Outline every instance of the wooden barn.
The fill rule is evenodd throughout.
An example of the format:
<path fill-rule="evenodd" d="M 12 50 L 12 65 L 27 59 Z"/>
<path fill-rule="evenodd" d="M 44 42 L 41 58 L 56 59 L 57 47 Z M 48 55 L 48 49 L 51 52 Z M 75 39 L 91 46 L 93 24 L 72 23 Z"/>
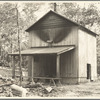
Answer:
<path fill-rule="evenodd" d="M 36 78 L 47 79 L 52 78 L 61 80 L 61 83 L 72 83 L 77 84 L 75 83 L 85 82 L 89 80 L 96 80 L 97 78 L 97 66 L 96 47 L 96 36 L 97 34 L 86 28 L 52 11 L 50 11 L 46 14 L 31 26 L 25 31 L 29 32 L 29 44 L 30 48 L 26 50 L 21 51 L 21 54 L 24 56 L 29 56 L 29 60 L 28 75 L 34 79 Z M 18 53 L 14 53 L 10 55 L 14 56 L 12 57 L 18 56 Z"/>

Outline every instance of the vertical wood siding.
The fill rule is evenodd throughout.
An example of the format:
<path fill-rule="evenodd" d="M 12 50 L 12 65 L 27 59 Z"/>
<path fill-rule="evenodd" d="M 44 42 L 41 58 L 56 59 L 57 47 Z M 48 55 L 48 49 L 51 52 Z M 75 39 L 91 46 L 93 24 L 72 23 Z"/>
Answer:
<path fill-rule="evenodd" d="M 79 47 L 79 77 L 85 78 L 83 77 L 87 78 L 87 64 L 91 64 L 91 75 L 92 79 L 95 79 L 97 76 L 97 64 L 96 60 L 97 62 L 96 57 L 96 38 L 93 36 L 81 30 L 78 31 L 79 35 L 78 33 L 79 42 L 78 40 L 79 45 L 78 43 Z"/>
<path fill-rule="evenodd" d="M 56 28 L 48 29 L 44 29 L 31 31 L 30 40 L 29 38 L 30 42 L 30 46 L 33 47 L 37 47 L 48 46 L 48 43 L 45 41 L 49 40 L 50 36 L 47 37 L 43 34 L 47 34 L 47 35 L 51 34 L 51 37 L 54 37 L 54 41 L 53 46 L 62 45 L 73 45 L 77 44 L 77 36 L 76 38 L 77 34 L 76 31 L 76 27 L 62 27 L 60 28 Z M 38 35 L 39 33 L 41 36 L 40 38 Z M 42 40 L 43 37 L 44 40 Z M 48 39 L 45 39 L 46 38 Z M 59 41 L 60 40 L 62 41 Z"/>
<path fill-rule="evenodd" d="M 34 72 L 34 76 L 41 77 L 55 77 L 56 75 L 56 56 L 54 55 L 43 55 L 39 56 L 41 55 L 37 55 L 33 57 L 38 59 L 36 61 L 35 59 L 34 66 L 35 64 Z"/>
<path fill-rule="evenodd" d="M 87 77 L 87 64 L 91 64 L 91 69 L 92 69 L 91 73 L 92 75 L 92 79 L 96 77 L 97 77 L 97 73 L 96 56 L 96 38 L 82 30 L 78 29 L 78 27 L 71 23 L 72 22 L 67 21 L 59 16 L 56 15 L 52 13 L 49 13 L 48 15 L 44 17 L 41 21 L 36 24 L 32 31 L 29 32 L 30 36 L 29 37 L 29 46 L 32 47 L 47 47 L 48 45 L 47 41 L 49 40 L 53 40 L 53 46 L 58 46 L 71 45 L 75 45 L 75 49 L 73 50 L 60 55 L 60 71 L 61 77 L 68 79 L 65 81 L 72 81 L 72 79 L 77 82 L 78 81 L 78 77 L 85 78 Z M 34 71 L 35 69 L 34 74 L 36 76 L 45 76 L 50 75 L 48 76 L 54 75 L 55 77 L 56 69 L 56 56 L 46 55 L 37 55 L 33 57 L 35 58 L 34 64 L 35 66 Z M 31 74 L 31 64 L 29 67 L 29 77 Z M 28 63 L 31 63 L 31 57 L 29 58 L 30 62 Z"/>
<path fill-rule="evenodd" d="M 62 54 L 61 55 L 61 77 L 72 77 L 77 78 L 78 74 L 77 76 L 78 61 L 77 56 L 77 51 L 75 50 L 73 50 L 66 53 Z"/>
<path fill-rule="evenodd" d="M 60 57 L 61 63 L 61 67 L 60 65 L 61 73 L 60 72 L 61 76 L 61 77 L 70 78 L 75 78 L 73 77 L 77 78 L 78 74 L 77 76 L 78 71 L 77 73 L 78 63 L 78 36 L 77 27 L 75 26 L 71 23 L 67 21 L 67 22 L 61 18 L 57 16 L 53 15 L 48 15 L 48 16 L 41 21 L 41 22 L 36 25 L 32 31 L 30 31 L 30 37 L 29 39 L 30 47 L 41 47 L 48 46 L 47 40 L 52 39 L 53 39 L 53 44 L 51 45 L 56 46 L 73 45 L 75 45 L 75 49 L 66 53 L 62 54 L 61 55 L 61 59 Z M 56 69 L 55 69 L 56 67 L 56 61 L 54 56 L 53 60 L 54 59 L 55 62 L 53 62 L 49 59 L 53 59 L 48 55 L 44 55 L 46 56 L 39 56 L 39 62 L 35 62 L 35 76 L 46 76 L 48 74 L 52 73 L 52 74 L 56 73 Z M 52 63 L 50 63 L 51 61 Z"/>
<path fill-rule="evenodd" d="M 37 47 L 48 46 L 48 44 L 40 39 L 37 35 L 38 34 L 43 34 L 40 32 L 46 31 L 44 32 L 49 32 L 50 30 L 51 34 L 57 34 L 54 32 L 65 32 L 63 33 L 67 34 L 65 38 L 61 41 L 57 43 L 54 43 L 53 46 L 57 46 L 70 45 L 75 45 L 75 50 L 73 50 L 67 53 L 62 54 L 61 57 L 61 77 L 73 77 L 77 78 L 77 75 L 78 71 L 77 73 L 78 63 L 78 57 L 77 59 L 78 53 L 78 41 L 77 37 L 78 37 L 77 31 L 77 27 L 72 27 L 70 31 L 69 32 L 68 34 L 67 32 L 68 28 L 64 27 L 60 28 L 46 29 L 41 30 L 43 31 L 39 30 L 36 30 L 32 31 L 32 37 L 31 35 L 32 41 L 32 47 Z M 43 57 L 40 56 L 39 60 L 40 58 L 40 62 L 36 62 L 38 63 L 35 62 L 35 74 L 37 76 L 45 76 L 46 74 L 46 73 L 42 71 L 46 68 L 47 68 L 48 64 L 47 66 L 47 62 L 49 65 L 50 63 L 49 57 L 45 56 L 41 56 Z M 54 65 L 51 65 L 55 68 L 56 67 L 55 63 Z M 48 57 L 48 62 L 47 60 Z"/>

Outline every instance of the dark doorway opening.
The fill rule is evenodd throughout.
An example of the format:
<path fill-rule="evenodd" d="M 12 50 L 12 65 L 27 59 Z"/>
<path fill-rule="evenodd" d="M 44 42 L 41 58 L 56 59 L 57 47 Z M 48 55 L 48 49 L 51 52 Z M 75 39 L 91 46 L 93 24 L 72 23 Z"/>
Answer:
<path fill-rule="evenodd" d="M 49 55 L 35 55 L 34 58 L 34 77 L 56 77 L 56 55 L 51 55 L 47 54 Z"/>
<path fill-rule="evenodd" d="M 87 64 L 87 79 L 91 79 L 91 64 Z"/>
<path fill-rule="evenodd" d="M 45 61 L 45 68 L 44 69 L 46 78 L 47 77 L 55 77 L 56 75 L 56 56 L 54 55 L 47 55 Z"/>

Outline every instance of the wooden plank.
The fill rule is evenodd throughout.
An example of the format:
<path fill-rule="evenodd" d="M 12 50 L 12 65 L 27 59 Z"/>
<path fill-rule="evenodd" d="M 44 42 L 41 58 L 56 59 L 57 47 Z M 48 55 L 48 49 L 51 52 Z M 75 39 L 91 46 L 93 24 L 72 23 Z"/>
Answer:
<path fill-rule="evenodd" d="M 15 56 L 12 56 L 12 78 L 15 78 Z"/>
<path fill-rule="evenodd" d="M 31 80 L 31 75 L 32 75 L 31 71 L 32 67 L 32 62 L 31 64 L 32 60 L 32 56 L 28 56 L 28 72 L 29 80 Z"/>
<path fill-rule="evenodd" d="M 61 78 L 55 77 L 33 77 L 36 79 L 56 79 L 54 80 L 58 79 L 62 79 Z"/>
<path fill-rule="evenodd" d="M 72 47 L 70 47 L 66 49 L 59 52 L 58 53 L 58 54 L 62 54 L 63 53 L 71 50 L 75 48 L 74 46 Z"/>
<path fill-rule="evenodd" d="M 55 80 L 59 80 L 58 81 L 61 86 L 61 82 L 60 80 L 61 78 L 56 77 L 58 78 L 48 77 L 33 77 L 36 79 L 45 79 L 43 80 L 47 79 L 50 80 L 50 84 L 51 82 L 55 85 L 53 86 L 56 86 L 56 84 Z"/>
<path fill-rule="evenodd" d="M 34 56 L 32 56 L 32 83 L 34 83 L 33 76 L 34 78 Z"/>
<path fill-rule="evenodd" d="M 50 31 L 50 33 L 56 42 L 52 44 L 54 45 L 52 46 L 61 45 L 75 45 L 77 41 L 77 35 L 75 34 L 76 32 L 76 30 L 73 26 L 73 30 L 71 27 L 58 27 L 60 28 L 56 28 L 50 29 L 52 28 L 48 29 L 42 29 L 31 31 L 32 36 L 32 40 L 31 41 L 33 42 L 29 42 L 33 44 L 29 44 L 33 47 L 44 46 L 48 46 L 48 43 L 46 41 L 46 36 L 44 34 L 48 35 L 49 33 Z M 56 41 L 58 40 L 60 40 L 58 39 L 62 37 L 63 38 L 64 36 L 64 39 L 58 42 Z M 57 36 L 58 32 L 60 34 L 64 34 L 62 36 L 60 35 Z M 40 38 L 42 35 L 42 39 L 43 37 L 45 41 L 44 41 L 41 39 Z M 40 34 L 41 35 L 40 37 L 37 35 L 35 34 Z M 29 41 L 31 39 L 31 35 L 30 37 Z M 56 35 L 57 37 L 55 40 Z"/>
<path fill-rule="evenodd" d="M 60 77 L 60 55 L 57 55 L 56 64 L 56 76 L 59 77 Z"/>
<path fill-rule="evenodd" d="M 87 64 L 91 64 L 91 78 L 95 80 L 95 79 L 97 76 L 97 69 L 96 62 L 97 64 L 96 59 L 96 38 L 92 35 L 91 35 L 84 31 L 79 29 L 78 32 L 79 32 L 78 37 L 79 35 L 79 77 L 82 78 L 82 77 L 86 78 L 87 76 Z"/>
<path fill-rule="evenodd" d="M 12 91 L 12 93 L 14 96 L 25 97 L 26 97 L 27 90 L 26 89 L 15 84 L 14 84 L 10 86 Z"/>
<path fill-rule="evenodd" d="M 62 27 L 60 26 L 69 26 L 74 25 L 74 24 L 70 22 L 65 20 L 66 19 L 63 19 L 60 17 L 56 15 L 51 14 L 47 16 L 46 15 L 45 19 L 43 18 L 37 25 L 36 24 L 34 28 L 39 29 L 39 28 L 43 28 L 44 25 L 45 28 L 49 27 L 50 28 L 55 26 L 59 27 L 58 26 Z"/>

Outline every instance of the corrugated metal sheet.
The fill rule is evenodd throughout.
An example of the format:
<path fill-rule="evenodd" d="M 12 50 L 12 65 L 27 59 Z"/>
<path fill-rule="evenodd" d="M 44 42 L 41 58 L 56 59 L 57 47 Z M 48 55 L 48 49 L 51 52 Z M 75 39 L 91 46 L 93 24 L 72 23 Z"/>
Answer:
<path fill-rule="evenodd" d="M 37 48 L 33 48 L 21 51 L 22 56 L 23 55 L 27 55 L 38 54 L 60 54 L 71 50 L 75 48 L 75 46 L 66 46 L 64 47 L 49 47 Z M 13 53 L 8 55 L 19 55 L 19 53 L 17 52 Z"/>

